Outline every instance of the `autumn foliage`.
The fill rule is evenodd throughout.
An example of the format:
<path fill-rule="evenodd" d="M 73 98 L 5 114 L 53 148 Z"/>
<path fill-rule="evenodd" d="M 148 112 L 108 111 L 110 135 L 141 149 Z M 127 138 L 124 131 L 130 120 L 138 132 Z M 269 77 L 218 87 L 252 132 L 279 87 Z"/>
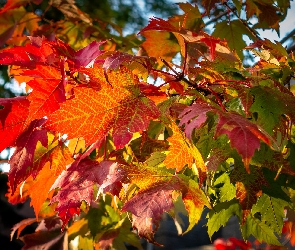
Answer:
<path fill-rule="evenodd" d="M 183 13 L 168 19 L 152 18 L 147 26 L 137 35 L 121 36 L 117 27 L 92 18 L 78 9 L 71 1 L 49 1 L 48 8 L 59 8 L 65 18 L 54 22 L 44 20 L 30 9 L 38 6 L 42 1 L 8 1 L 0 11 L 1 39 L 0 64 L 9 66 L 9 74 L 20 83 L 25 82 L 27 93 L 22 96 L 0 99 L 0 152 L 11 146 L 15 149 L 10 161 L 8 202 L 16 204 L 30 198 L 36 217 L 18 223 L 12 230 L 12 237 L 16 233 L 18 237 L 25 226 L 35 222 L 40 223 L 35 233 L 21 237 L 25 244 L 24 249 L 36 246 L 59 249 L 78 236 L 81 250 L 86 245 L 101 249 L 124 249 L 124 242 L 141 249 L 138 235 L 155 244 L 154 234 L 158 227 L 163 213 L 169 213 L 176 221 L 179 205 L 184 206 L 189 220 L 188 228 L 183 228 L 183 233 L 191 230 L 198 222 L 204 209 L 209 208 L 207 228 L 210 238 L 233 216 L 238 217 L 242 234 L 246 241 L 251 234 L 260 242 L 279 246 L 284 223 L 284 232 L 294 245 L 295 143 L 294 137 L 295 99 L 289 82 L 294 73 L 295 59 L 280 43 L 259 38 L 255 29 L 260 27 L 251 27 L 240 18 L 218 21 L 212 36 L 203 31 L 205 25 L 202 18 L 214 10 L 217 5 L 224 5 L 228 12 L 246 11 L 246 18 L 256 16 L 261 26 L 279 30 L 280 16 L 270 14 L 279 12 L 286 13 L 289 1 L 277 1 L 277 5 L 264 1 L 235 1 L 235 10 L 225 2 L 202 0 L 206 9 L 202 15 L 197 6 L 187 3 L 178 4 Z M 252 52 L 258 62 L 246 68 L 242 49 Z M 253 41 L 247 48 L 241 36 L 246 35 Z M 105 32 L 106 27 L 118 32 Z"/>

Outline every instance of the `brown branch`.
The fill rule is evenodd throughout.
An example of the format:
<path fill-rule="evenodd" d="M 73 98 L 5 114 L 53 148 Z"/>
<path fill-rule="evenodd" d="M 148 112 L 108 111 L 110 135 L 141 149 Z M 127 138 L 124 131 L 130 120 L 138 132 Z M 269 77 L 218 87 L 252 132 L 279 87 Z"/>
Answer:
<path fill-rule="evenodd" d="M 294 35 L 295 35 L 295 29 L 293 30 L 289 33 L 282 39 L 281 39 L 280 43 L 283 44 L 285 42 Z"/>

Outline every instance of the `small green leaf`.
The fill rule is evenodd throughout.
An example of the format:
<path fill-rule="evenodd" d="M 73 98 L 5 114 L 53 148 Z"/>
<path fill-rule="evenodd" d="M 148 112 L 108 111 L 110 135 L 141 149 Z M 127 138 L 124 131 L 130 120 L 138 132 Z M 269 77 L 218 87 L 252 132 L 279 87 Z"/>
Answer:
<path fill-rule="evenodd" d="M 242 235 L 245 240 L 249 238 L 252 234 L 258 241 L 262 242 L 266 242 L 267 244 L 271 244 L 280 246 L 281 244 L 278 240 L 273 231 L 266 223 L 256 218 L 250 213 L 247 218 L 245 224 L 241 226 Z"/>
<path fill-rule="evenodd" d="M 102 221 L 103 211 L 99 209 L 95 208 L 90 208 L 90 209 L 86 216 L 86 219 L 88 219 L 88 226 L 90 230 L 91 234 L 91 235 L 95 237 L 98 232 L 100 232 L 101 228 L 100 227 Z"/>
<path fill-rule="evenodd" d="M 213 234 L 219 230 L 221 226 L 225 226 L 231 216 L 236 215 L 240 218 L 241 216 L 241 209 L 239 203 L 234 199 L 230 201 L 217 204 L 214 208 L 214 210 L 211 210 L 208 215 L 209 219 L 207 224 L 209 237 L 211 238 Z"/>
<path fill-rule="evenodd" d="M 230 178 L 228 174 L 228 173 L 225 172 L 219 177 L 217 179 L 214 183 L 215 186 L 222 184 L 224 184 L 219 189 L 220 202 L 224 202 L 232 200 L 236 195 L 236 189 L 234 185 L 230 182 Z"/>

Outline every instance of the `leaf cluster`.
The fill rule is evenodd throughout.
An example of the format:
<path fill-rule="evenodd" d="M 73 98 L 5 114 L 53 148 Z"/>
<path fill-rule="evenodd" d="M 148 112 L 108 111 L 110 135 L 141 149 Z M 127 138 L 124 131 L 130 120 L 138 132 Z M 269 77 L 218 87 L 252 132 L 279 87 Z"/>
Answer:
<path fill-rule="evenodd" d="M 17 232 L 17 238 L 24 227 L 37 221 L 39 225 L 34 234 L 22 236 L 26 250 L 35 247 L 60 249 L 76 238 L 81 249 L 125 249 L 126 243 L 141 249 L 139 239 L 131 228 L 140 236 L 155 244 L 161 245 L 153 238 L 164 212 L 178 221 L 180 211 L 188 216 L 189 224 L 184 233 L 190 230 L 198 223 L 205 208 L 209 208 L 207 228 L 210 237 L 233 216 L 237 216 L 244 241 L 253 235 L 258 241 L 280 246 L 282 231 L 294 238 L 294 175 L 294 143 L 295 98 L 289 82 L 295 69 L 295 58 L 278 42 L 258 39 L 255 28 L 268 27 L 278 29 L 280 19 L 270 20 L 268 14 L 280 11 L 284 14 L 290 1 L 278 1 L 277 6 L 267 1 L 260 2 L 248 0 L 243 5 L 239 0 L 231 3 L 204 0 L 205 12 L 196 5 L 185 3 L 178 4 L 183 13 L 167 19 L 154 18 L 139 32 L 143 37 L 115 35 L 105 28 L 116 25 L 96 20 L 80 10 L 72 1 L 50 1 L 47 8 L 58 8 L 64 15 L 63 19 L 47 22 L 46 18 L 34 14 L 26 5 L 38 5 L 42 1 L 9 1 L 0 11 L 4 29 L 1 34 L 6 47 L 0 51 L 0 64 L 9 66 L 9 75 L 26 84 L 27 95 L 0 99 L 0 152 L 12 146 L 15 150 L 10 160 L 8 201 L 14 204 L 30 199 L 37 218 L 26 220 L 14 226 L 11 237 Z M 247 18 L 256 16 L 262 25 L 251 26 L 240 18 L 223 20 L 217 23 L 214 33 L 210 35 L 204 31 L 203 17 L 223 7 L 235 16 L 245 8 Z M 253 52 L 260 61 L 250 67 L 244 66 L 242 49 Z M 243 33 L 253 38 L 253 43 L 246 47 L 242 40 Z M 182 212 L 179 203 L 186 209 Z M 231 34 L 220 30 L 231 30 Z"/>

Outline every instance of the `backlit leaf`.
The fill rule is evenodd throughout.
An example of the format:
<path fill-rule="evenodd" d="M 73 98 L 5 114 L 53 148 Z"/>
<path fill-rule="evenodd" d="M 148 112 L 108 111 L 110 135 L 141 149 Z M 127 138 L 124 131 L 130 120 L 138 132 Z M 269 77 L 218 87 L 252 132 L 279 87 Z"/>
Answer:
<path fill-rule="evenodd" d="M 207 224 L 209 237 L 211 238 L 213 234 L 219 230 L 222 226 L 224 227 L 232 216 L 236 215 L 241 218 L 241 213 L 240 206 L 237 201 L 234 199 L 230 201 L 217 204 L 214 208 L 214 210 L 210 211 L 208 215 L 208 222 Z"/>
<path fill-rule="evenodd" d="M 99 185 L 102 192 L 109 192 L 114 195 L 118 194 L 122 186 L 122 182 L 125 177 L 124 171 L 117 162 L 107 161 L 99 163 L 98 162 L 86 159 L 79 162 L 79 164 L 73 164 L 66 170 L 61 173 L 61 174 L 50 189 L 61 188 L 55 196 L 51 199 L 51 203 L 58 202 L 56 209 L 58 212 L 65 225 L 74 214 L 79 214 L 82 200 L 86 201 L 89 205 L 97 199 L 94 196 L 94 185 Z"/>
<path fill-rule="evenodd" d="M 65 170 L 67 165 L 73 161 L 69 152 L 67 148 L 63 148 L 57 145 L 50 153 L 49 158 L 47 163 L 39 173 L 36 179 L 33 184 L 30 188 L 31 198 L 31 204 L 34 208 L 35 214 L 37 218 L 43 204 L 49 196 L 49 192 L 51 188 L 55 181 L 62 172 L 64 170 Z"/>
<path fill-rule="evenodd" d="M 25 124 L 29 111 L 29 101 L 24 97 L 16 97 L 14 98 L 0 99 L 0 103 L 1 107 L 0 112 L 0 151 L 4 150 L 5 148 L 10 146 L 14 146 L 16 140 L 25 128 Z"/>
<path fill-rule="evenodd" d="M 65 91 L 65 87 L 67 82 L 66 77 L 64 71 L 64 62 L 61 62 L 62 72 L 64 73 L 62 76 L 60 71 L 53 67 L 49 67 L 38 65 L 35 70 L 28 70 L 24 72 L 24 75 L 33 75 L 35 78 L 27 83 L 33 90 L 29 95 L 28 99 L 30 102 L 30 109 L 29 113 L 28 122 L 35 119 L 39 119 L 53 112 L 59 108 L 61 103 L 66 100 Z"/>
<path fill-rule="evenodd" d="M 244 239 L 248 239 L 250 235 L 253 235 L 257 240 L 261 242 L 265 241 L 269 244 L 273 244 L 279 246 L 281 245 L 271 228 L 269 228 L 267 224 L 264 222 L 255 217 L 251 214 L 250 213 L 241 229 L 242 233 Z"/>
<path fill-rule="evenodd" d="M 126 69 L 122 69 L 116 72 L 113 71 L 108 73 L 108 83 L 106 80 L 102 69 L 96 68 L 82 70 L 83 72 L 89 74 L 92 79 L 98 82 L 101 87 L 100 91 L 85 87 L 78 87 L 74 88 L 74 93 L 75 97 L 63 104 L 59 110 L 49 116 L 48 128 L 67 134 L 69 138 L 83 137 L 88 145 L 99 139 L 103 139 L 112 128 L 114 141 L 117 148 L 122 148 L 131 138 L 133 133 L 139 131 L 144 130 L 148 127 L 150 119 L 156 118 L 159 114 L 156 106 L 152 101 L 144 97 L 139 97 L 138 79 Z"/>
<path fill-rule="evenodd" d="M 251 174 L 247 173 L 244 168 L 240 167 L 236 167 L 230 177 L 232 182 L 236 183 L 236 197 L 241 205 L 243 212 L 243 222 L 245 221 L 253 205 L 256 204 L 257 200 L 261 195 L 263 186 L 267 186 L 268 184 L 261 170 L 257 168 L 251 170 Z"/>
<path fill-rule="evenodd" d="M 37 218 L 28 218 L 26 219 L 25 219 L 18 223 L 13 226 L 10 236 L 11 240 L 12 240 L 15 233 L 17 230 L 17 236 L 15 237 L 19 238 L 20 235 L 23 230 L 26 226 L 30 225 L 38 220 L 35 219 Z"/>
<path fill-rule="evenodd" d="M 135 197 L 126 202 L 123 207 L 123 211 L 130 211 L 133 215 L 132 226 L 138 230 L 138 235 L 145 238 L 149 241 L 155 244 L 159 244 L 154 241 L 154 231 L 158 228 L 162 213 L 170 210 L 173 206 L 172 194 L 173 190 L 180 188 L 179 183 L 174 179 L 170 179 L 169 181 L 161 182 L 157 183 L 151 188 L 138 193 Z"/>
<path fill-rule="evenodd" d="M 172 145 L 169 147 L 169 151 L 167 156 L 164 162 L 167 168 L 171 168 L 176 169 L 176 173 L 182 170 L 187 163 L 190 169 L 194 160 L 194 158 L 192 153 L 192 149 L 190 147 L 188 142 L 186 142 L 185 138 L 181 131 L 179 129 L 176 124 L 172 124 L 172 128 L 173 134 L 172 136 L 168 138 L 168 142 Z"/>
<path fill-rule="evenodd" d="M 34 120 L 30 125 L 26 131 L 16 140 L 17 147 L 9 162 L 10 163 L 9 180 L 13 194 L 16 190 L 16 186 L 26 179 L 29 175 L 40 171 L 40 169 L 34 169 L 33 167 L 34 155 L 36 147 L 38 141 L 40 141 L 45 148 L 48 144 L 47 130 L 42 128 L 46 120 L 42 119 L 40 120 Z"/>
<path fill-rule="evenodd" d="M 285 214 L 284 209 L 289 206 L 288 202 L 287 202 L 282 199 L 276 197 L 272 197 L 265 194 L 263 194 L 259 199 L 257 203 L 252 208 L 251 212 L 254 216 L 257 212 L 261 215 L 261 221 L 265 222 L 269 227 L 271 229 L 275 232 L 279 234 L 282 232 L 283 223 L 284 223 Z"/>
<path fill-rule="evenodd" d="M 270 144 L 270 140 L 268 135 L 261 132 L 257 126 L 242 116 L 238 114 L 230 112 L 224 112 L 209 105 L 205 103 L 200 102 L 192 105 L 184 110 L 182 114 L 180 114 L 181 121 L 180 122 L 180 126 L 185 125 L 185 132 L 187 137 L 191 139 L 192 133 L 194 129 L 197 129 L 203 125 L 207 119 L 207 112 L 212 111 L 218 114 L 219 118 L 218 123 L 216 129 L 216 135 L 226 134 L 229 137 L 231 146 L 236 149 L 243 159 L 243 161 L 247 171 L 250 172 L 249 165 L 250 160 L 254 154 L 255 150 L 260 148 L 260 140 L 264 141 L 265 143 Z"/>
<path fill-rule="evenodd" d="M 185 207 L 188 212 L 189 221 L 189 225 L 187 229 L 186 228 L 186 232 L 190 231 L 199 221 L 201 217 L 204 207 L 205 206 L 209 207 L 210 209 L 210 205 L 203 191 L 199 187 L 198 183 L 192 180 L 185 180 L 185 178 L 184 177 L 185 182 L 185 186 L 187 190 L 187 191 L 183 193 L 182 199 L 185 205 Z"/>

